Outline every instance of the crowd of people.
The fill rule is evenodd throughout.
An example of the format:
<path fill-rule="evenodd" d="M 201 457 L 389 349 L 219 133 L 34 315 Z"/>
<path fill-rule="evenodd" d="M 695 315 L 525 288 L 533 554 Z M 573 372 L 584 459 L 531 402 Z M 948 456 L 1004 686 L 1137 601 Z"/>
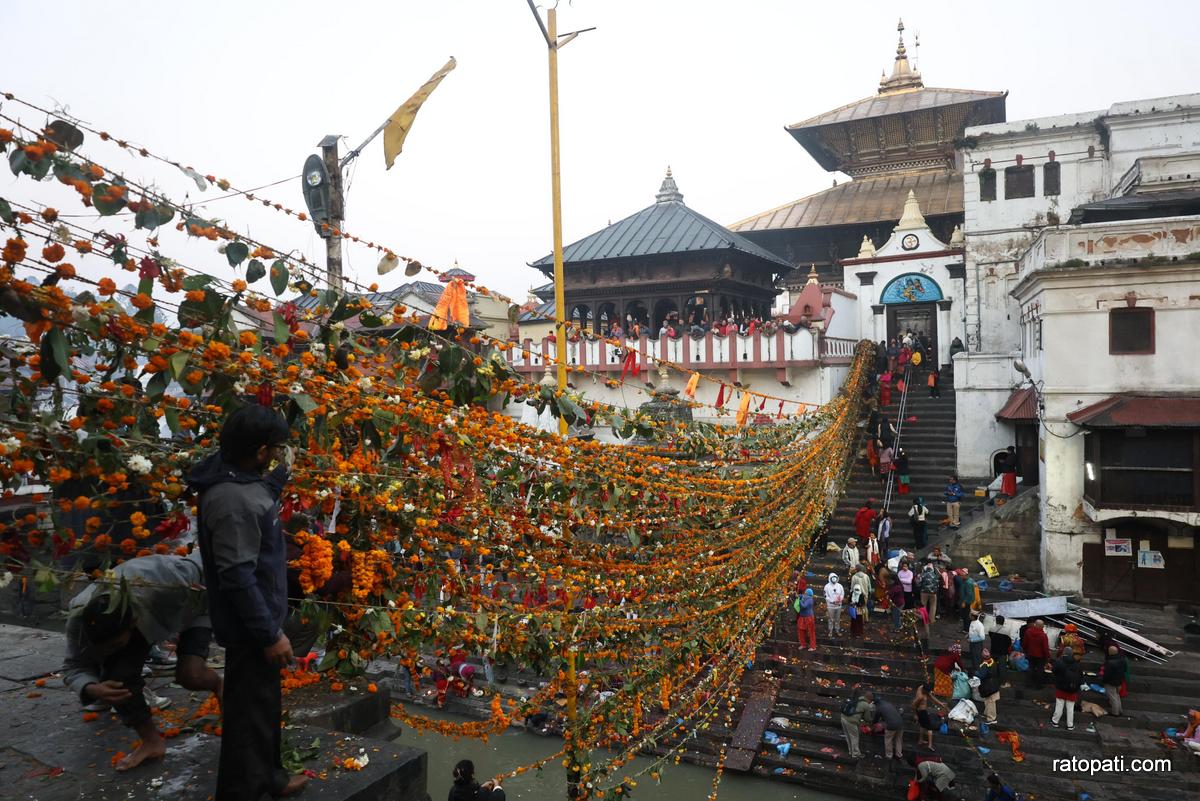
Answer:
<path fill-rule="evenodd" d="M 678 339 L 687 336 L 698 339 L 709 333 L 719 337 L 738 336 L 751 336 L 758 333 L 770 335 L 780 330 L 793 334 L 800 327 L 786 318 L 747 314 L 720 315 L 710 319 L 699 306 L 699 313 L 685 315 L 675 311 L 669 312 L 654 326 L 646 316 L 626 315 L 624 322 L 619 319 L 600 323 L 594 331 L 577 319 L 567 335 L 569 341 L 605 339 L 640 339 L 643 335 L 652 340 L 664 338 Z M 555 338 L 553 332 L 548 337 Z"/>

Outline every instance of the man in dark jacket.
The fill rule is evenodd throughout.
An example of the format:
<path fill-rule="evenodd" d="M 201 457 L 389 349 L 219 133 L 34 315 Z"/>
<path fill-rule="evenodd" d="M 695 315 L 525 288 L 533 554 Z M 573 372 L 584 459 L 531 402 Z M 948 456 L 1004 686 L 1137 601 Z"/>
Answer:
<path fill-rule="evenodd" d="M 877 723 L 882 720 L 885 726 L 884 738 L 885 750 L 885 758 L 902 759 L 902 739 L 904 724 L 901 712 L 890 702 L 882 698 L 877 698 L 875 704 L 875 716 L 874 721 Z"/>
<path fill-rule="evenodd" d="M 1044 620 L 1038 619 L 1025 632 L 1022 639 L 1022 646 L 1029 663 L 1027 686 L 1034 689 L 1039 689 L 1043 686 L 1045 666 L 1049 657 L 1049 645 L 1047 636 L 1044 630 Z"/>
<path fill-rule="evenodd" d="M 1111 714 L 1118 717 L 1122 715 L 1122 710 L 1120 690 L 1128 675 L 1128 663 L 1125 657 L 1121 654 L 1118 646 L 1110 645 L 1107 650 L 1107 657 L 1103 665 L 1102 680 L 1110 706 Z"/>
<path fill-rule="evenodd" d="M 993 724 L 997 722 L 996 704 L 999 698 L 1000 688 L 996 666 L 996 662 L 993 658 L 990 650 L 985 648 L 982 652 L 982 659 L 976 670 L 975 677 L 979 679 L 980 683 L 978 690 L 980 698 L 984 701 L 984 719 L 986 723 Z"/>
<path fill-rule="evenodd" d="M 1013 642 L 1012 638 L 1007 632 L 1006 619 L 999 615 L 994 618 L 994 627 L 989 636 L 990 651 L 994 660 L 998 686 L 1001 689 L 1004 685 L 1004 679 Z"/>
<path fill-rule="evenodd" d="M 287 610 L 286 553 L 279 513 L 278 497 L 286 480 L 288 425 L 278 413 L 261 405 L 247 405 L 230 414 L 221 429 L 219 451 L 200 462 L 188 476 L 188 485 L 198 493 L 198 544 L 202 556 L 213 629 L 217 641 L 226 648 L 223 730 L 215 801 L 257 801 L 265 792 L 278 797 L 298 793 L 308 781 L 304 775 L 289 776 L 282 766 L 280 725 L 282 713 L 280 669 L 294 661 L 291 645 L 282 629 Z M 265 471 L 276 460 L 280 466 L 268 476 Z"/>
<path fill-rule="evenodd" d="M 1068 647 L 1064 649 L 1062 657 L 1053 663 L 1056 703 L 1051 725 L 1057 727 L 1064 711 L 1066 714 L 1067 730 L 1074 730 L 1074 710 L 1082 680 L 1082 667 L 1074 658 L 1073 649 Z"/>

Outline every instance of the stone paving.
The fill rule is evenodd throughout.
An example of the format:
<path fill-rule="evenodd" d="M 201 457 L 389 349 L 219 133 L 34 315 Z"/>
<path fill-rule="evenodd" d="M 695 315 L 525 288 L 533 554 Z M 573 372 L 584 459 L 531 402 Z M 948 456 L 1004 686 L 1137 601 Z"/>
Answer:
<path fill-rule="evenodd" d="M 182 730 L 168 742 L 166 759 L 119 775 L 110 764 L 116 751 L 129 751 L 136 736 L 107 712 L 86 723 L 78 700 L 54 674 L 61 666 L 64 644 L 60 633 L 0 624 L 0 704 L 5 725 L 0 728 L 0 798 L 24 801 L 164 801 L 208 801 L 214 789 L 219 738 L 190 728 L 184 710 L 197 708 L 203 699 L 196 694 L 168 686 L 169 674 L 149 680 L 157 693 L 171 699 L 173 705 L 163 714 Z M 300 691 L 285 698 L 285 709 L 305 723 L 285 728 L 285 745 L 306 746 L 320 739 L 318 753 L 304 765 L 318 774 L 300 798 L 324 801 L 352 800 L 424 801 L 427 757 L 423 751 L 336 730 L 329 727 L 368 725 L 380 719 L 379 706 L 387 713 L 388 697 L 370 697 L 362 690 L 333 697 Z M 332 767 L 335 761 L 364 752 L 370 760 L 362 771 L 346 771 Z"/>

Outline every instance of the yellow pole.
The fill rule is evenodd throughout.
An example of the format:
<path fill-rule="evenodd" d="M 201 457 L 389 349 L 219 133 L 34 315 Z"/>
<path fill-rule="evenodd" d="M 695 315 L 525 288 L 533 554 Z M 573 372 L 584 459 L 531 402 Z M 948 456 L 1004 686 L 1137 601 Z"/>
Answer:
<path fill-rule="evenodd" d="M 576 721 L 577 715 L 577 695 L 576 652 L 573 648 L 568 651 L 568 662 L 567 679 L 570 686 L 567 696 L 567 715 L 568 719 L 572 724 Z"/>
<path fill-rule="evenodd" d="M 548 36 L 551 160 L 555 302 L 555 326 L 557 377 L 557 389 L 560 394 L 566 391 L 567 378 L 564 281 L 562 227 L 559 126 L 556 10 L 552 8 L 548 10 Z M 565 438 L 568 433 L 568 426 L 564 418 L 559 417 L 559 434 Z"/>

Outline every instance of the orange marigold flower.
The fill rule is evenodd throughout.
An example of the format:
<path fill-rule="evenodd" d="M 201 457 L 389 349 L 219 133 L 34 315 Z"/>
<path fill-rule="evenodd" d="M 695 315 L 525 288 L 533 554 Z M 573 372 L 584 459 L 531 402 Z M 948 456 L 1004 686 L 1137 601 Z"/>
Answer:
<path fill-rule="evenodd" d="M 6 144 L 10 143 L 13 139 L 13 134 L 12 130 L 0 128 L 0 144 Z"/>
<path fill-rule="evenodd" d="M 84 712 L 81 719 L 85 722 L 93 722 L 97 720 L 99 716 L 97 712 Z"/>
<path fill-rule="evenodd" d="M 74 241 L 73 246 L 79 253 L 84 254 L 92 252 L 93 246 L 91 242 L 86 240 L 81 239 Z"/>
<path fill-rule="evenodd" d="M 239 343 L 245 347 L 252 347 L 257 341 L 257 337 L 255 333 L 251 331 L 242 331 L 239 335 Z"/>
<path fill-rule="evenodd" d="M 61 244 L 57 243 L 53 243 L 45 246 L 42 251 L 42 255 L 45 260 L 52 263 L 60 261 L 65 257 L 65 250 Z"/>
<path fill-rule="evenodd" d="M 104 170 L 97 165 L 93 164 L 88 166 L 88 174 L 95 180 L 104 177 Z"/>
<path fill-rule="evenodd" d="M 131 523 L 135 526 L 144 526 L 147 521 L 147 517 L 142 511 L 137 511 L 132 513 L 129 518 Z"/>
<path fill-rule="evenodd" d="M 74 278 L 76 275 L 76 270 L 74 265 L 66 262 L 56 265 L 56 273 L 63 278 Z"/>
<path fill-rule="evenodd" d="M 19 238 L 8 239 L 0 257 L 5 262 L 11 264 L 15 264 L 24 260 L 27 246 L 24 240 Z"/>
<path fill-rule="evenodd" d="M 247 290 L 248 285 L 246 281 L 242 279 L 235 279 L 231 285 L 232 289 L 236 292 L 241 292 Z"/>
<path fill-rule="evenodd" d="M 138 309 L 143 310 L 150 308 L 154 305 L 152 298 L 148 295 L 144 293 L 139 293 L 131 299 L 131 304 Z"/>
<path fill-rule="evenodd" d="M 138 546 L 136 541 L 132 538 L 126 538 L 120 542 L 120 547 L 123 552 L 127 554 L 132 554 L 136 551 Z"/>
<path fill-rule="evenodd" d="M 107 277 L 99 279 L 98 286 L 98 293 L 102 296 L 111 296 L 116 292 L 117 288 L 115 282 L 111 279 Z"/>
<path fill-rule="evenodd" d="M 206 296 L 204 290 L 198 290 L 191 290 L 186 293 L 186 300 L 194 302 L 203 302 Z"/>

